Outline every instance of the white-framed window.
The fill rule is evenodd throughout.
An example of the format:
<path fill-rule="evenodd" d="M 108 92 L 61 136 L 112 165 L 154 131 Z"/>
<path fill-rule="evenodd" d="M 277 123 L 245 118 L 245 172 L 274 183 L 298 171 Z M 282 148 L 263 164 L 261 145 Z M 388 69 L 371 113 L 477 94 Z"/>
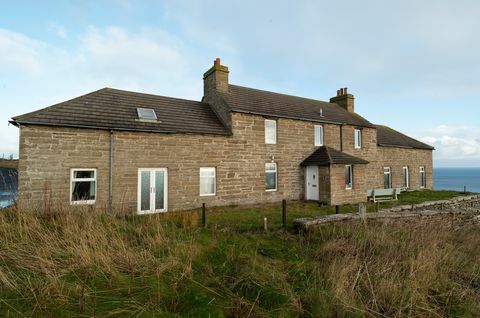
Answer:
<path fill-rule="evenodd" d="M 354 132 L 354 145 L 355 149 L 359 149 L 362 148 L 362 130 L 360 129 L 355 129 Z"/>
<path fill-rule="evenodd" d="M 203 167 L 201 168 L 200 169 L 200 196 L 212 196 L 216 195 L 216 168 L 212 167 Z"/>
<path fill-rule="evenodd" d="M 96 199 L 97 193 L 97 174 L 96 169 L 75 168 L 71 169 L 70 184 L 70 200 L 71 204 L 94 204 Z"/>
<path fill-rule="evenodd" d="M 408 166 L 405 166 L 401 169 L 403 169 L 403 187 L 405 188 L 409 188 L 409 170 Z"/>
<path fill-rule="evenodd" d="M 353 187 L 353 166 L 351 165 L 345 165 L 345 189 L 352 189 Z"/>
<path fill-rule="evenodd" d="M 275 163 L 266 163 L 265 166 L 265 190 L 268 191 L 277 191 L 277 164 Z"/>
<path fill-rule="evenodd" d="M 321 125 L 314 125 L 314 146 L 323 146 L 323 126 Z"/>
<path fill-rule="evenodd" d="M 384 188 L 387 189 L 392 188 L 392 183 L 391 168 L 389 167 L 384 167 Z"/>
<path fill-rule="evenodd" d="M 421 166 L 419 169 L 419 182 L 420 188 L 425 188 L 426 186 L 426 180 L 425 167 Z"/>
<path fill-rule="evenodd" d="M 276 144 L 277 142 L 277 122 L 274 120 L 265 119 L 265 144 Z"/>

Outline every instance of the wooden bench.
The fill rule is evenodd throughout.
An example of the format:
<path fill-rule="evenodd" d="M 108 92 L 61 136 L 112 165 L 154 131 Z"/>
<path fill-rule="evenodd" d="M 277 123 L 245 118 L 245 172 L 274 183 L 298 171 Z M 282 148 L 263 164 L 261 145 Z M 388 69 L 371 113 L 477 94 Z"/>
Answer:
<path fill-rule="evenodd" d="M 398 194 L 400 193 L 400 189 L 396 188 L 391 188 L 387 189 L 373 189 L 368 191 L 367 196 L 369 200 L 369 201 L 378 202 L 390 201 L 394 200 L 398 200 Z"/>

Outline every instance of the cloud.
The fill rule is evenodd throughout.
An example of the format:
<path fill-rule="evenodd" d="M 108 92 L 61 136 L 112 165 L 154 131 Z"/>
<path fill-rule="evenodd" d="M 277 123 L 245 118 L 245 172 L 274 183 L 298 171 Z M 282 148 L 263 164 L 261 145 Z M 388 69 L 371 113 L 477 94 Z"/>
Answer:
<path fill-rule="evenodd" d="M 67 37 L 67 32 L 64 26 L 61 25 L 53 22 L 49 24 L 49 28 L 54 34 L 63 39 L 66 39 Z"/>
<path fill-rule="evenodd" d="M 36 74 L 41 71 L 44 67 L 42 59 L 42 54 L 46 52 L 47 46 L 43 42 L 32 39 L 20 33 L 15 32 L 3 29 L 0 29 L 0 71 L 5 74 L 7 70 L 18 69 L 29 74 Z"/>
<path fill-rule="evenodd" d="M 36 110 L 80 95 L 104 87 L 110 87 L 199 100 L 203 93 L 201 73 L 195 55 L 190 47 L 176 37 L 160 29 L 144 28 L 133 32 L 116 26 L 101 28 L 91 26 L 80 34 L 76 46 L 65 48 L 29 37 L 20 33 L 0 28 L 0 71 L 3 75 L 0 79 L 0 134 L 2 142 L 0 146 L 0 154 L 4 152 L 18 154 L 18 128 L 5 125 L 12 116 Z M 29 94 L 23 94 L 27 88 Z"/>
<path fill-rule="evenodd" d="M 477 165 L 480 165 L 480 128 L 468 126 L 460 126 L 440 125 L 436 127 L 427 129 L 419 133 L 424 136 L 419 139 L 428 144 L 433 145 L 436 149 L 435 154 L 435 158 L 441 162 L 454 161 L 477 162 Z"/>

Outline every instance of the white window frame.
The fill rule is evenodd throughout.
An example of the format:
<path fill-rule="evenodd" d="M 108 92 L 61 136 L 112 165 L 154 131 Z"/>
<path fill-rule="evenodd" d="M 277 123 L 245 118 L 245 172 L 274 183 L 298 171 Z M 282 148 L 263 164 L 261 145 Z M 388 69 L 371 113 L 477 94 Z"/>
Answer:
<path fill-rule="evenodd" d="M 407 189 L 410 188 L 409 167 L 408 169 L 408 166 L 403 166 L 402 171 L 402 178 L 404 179 L 401 181 L 405 183 L 403 184 L 402 185 L 403 187 Z M 405 182 L 406 180 L 406 185 Z"/>
<path fill-rule="evenodd" d="M 344 171 L 345 177 L 344 175 L 345 181 L 345 188 L 346 190 L 350 190 L 353 189 L 354 180 L 353 171 L 353 165 L 345 165 Z M 350 182 L 347 182 L 346 174 L 345 173 L 348 168 L 349 170 Z"/>
<path fill-rule="evenodd" d="M 201 167 L 199 171 L 199 181 L 200 179 L 199 188 L 199 195 L 202 196 L 215 196 L 216 194 L 216 168 L 214 167 Z M 202 178 L 211 178 L 210 176 L 208 177 L 202 177 L 202 170 L 203 171 L 213 171 L 214 190 L 214 192 L 212 193 L 202 193 L 201 184 L 201 182 Z"/>
<path fill-rule="evenodd" d="M 360 129 L 354 129 L 354 145 L 355 149 L 361 149 L 362 147 L 362 130 Z"/>
<path fill-rule="evenodd" d="M 97 169 L 93 168 L 71 168 L 70 171 L 70 204 L 73 205 L 83 205 L 81 204 L 90 205 L 95 204 L 97 196 Z M 73 201 L 73 184 L 76 182 L 91 182 L 93 181 L 94 182 L 95 198 L 94 200 L 85 200 Z M 76 171 L 93 171 L 94 173 L 94 177 L 92 178 L 75 178 L 74 176 Z"/>
<path fill-rule="evenodd" d="M 420 166 L 419 169 L 419 176 L 420 182 L 419 186 L 422 190 L 423 189 L 426 187 L 426 175 L 425 168 L 424 166 Z"/>
<path fill-rule="evenodd" d="M 277 144 L 277 120 L 265 119 L 265 125 L 264 129 L 265 139 L 265 144 Z M 267 127 L 267 123 L 273 123 L 274 127 L 274 140 L 268 140 Z"/>
<path fill-rule="evenodd" d="M 385 187 L 385 175 L 388 174 L 389 176 L 389 184 L 387 189 L 391 189 L 393 187 L 392 172 L 391 167 L 384 167 L 383 169 L 384 183 L 383 181 L 384 185 L 384 189 Z M 388 173 L 385 171 L 388 170 Z"/>
<path fill-rule="evenodd" d="M 324 142 L 324 137 L 323 126 L 321 125 L 314 125 L 314 146 L 323 146 Z M 317 137 L 318 135 L 319 142 L 317 142 Z"/>
<path fill-rule="evenodd" d="M 265 191 L 268 192 L 274 192 L 278 190 L 278 168 L 277 163 L 273 162 L 268 162 L 270 163 L 265 163 Z M 268 189 L 267 190 L 266 185 L 267 165 L 271 165 L 273 164 L 275 168 L 274 172 L 275 174 L 275 188 L 273 189 Z M 268 173 L 272 173 L 271 169 L 270 171 L 269 169 Z"/>

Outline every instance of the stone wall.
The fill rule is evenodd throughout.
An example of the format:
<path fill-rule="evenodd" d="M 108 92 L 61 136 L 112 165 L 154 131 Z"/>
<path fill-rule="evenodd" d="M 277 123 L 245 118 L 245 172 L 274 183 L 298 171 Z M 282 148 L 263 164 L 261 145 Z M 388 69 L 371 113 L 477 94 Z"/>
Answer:
<path fill-rule="evenodd" d="M 170 210 L 197 208 L 204 202 L 208 205 L 246 204 L 304 199 L 304 168 L 299 164 L 314 151 L 314 125 L 319 123 L 286 119 L 277 119 L 277 145 L 266 145 L 264 141 L 264 117 L 237 113 L 232 113 L 232 136 L 224 136 L 185 134 L 164 134 L 114 131 L 113 136 L 113 205 L 118 210 L 135 212 L 137 201 L 138 168 L 168 168 L 168 205 Z M 109 189 L 109 132 L 101 130 L 36 126 L 21 126 L 20 131 L 19 200 L 25 204 L 33 204 L 46 199 L 68 205 L 70 201 L 70 168 L 97 168 L 97 205 L 103 207 L 107 206 Z M 363 149 L 353 149 L 353 126 L 345 125 L 324 124 L 324 144 L 372 162 L 363 168 L 358 165 L 354 167 L 354 190 L 346 190 L 344 182 L 344 165 L 333 166 L 330 176 L 332 195 L 331 204 L 338 204 L 365 201 L 367 188 L 375 186 L 371 183 L 374 179 L 377 187 L 383 184 L 383 170 L 370 169 L 377 160 L 379 149 L 376 145 L 376 130 L 371 128 L 363 128 Z M 215 196 L 203 197 L 199 195 L 199 167 L 216 167 L 217 192 Z M 278 178 L 277 192 L 265 192 L 265 162 L 277 162 Z M 429 160 L 430 165 L 427 169 L 427 180 L 431 180 L 431 152 L 422 155 Z M 340 142 L 340 129 L 342 129 L 343 142 Z M 392 160 L 399 160 L 391 156 Z"/>
<path fill-rule="evenodd" d="M 431 150 L 412 149 L 388 147 L 378 147 L 378 159 L 374 162 L 373 169 L 369 172 L 373 174 L 368 178 L 372 182 L 369 187 L 383 188 L 383 173 L 384 167 L 390 167 L 391 171 L 392 185 L 395 188 L 399 188 L 403 186 L 403 172 L 402 168 L 406 165 L 409 169 L 410 181 L 410 189 L 420 189 L 420 181 L 419 172 L 420 166 L 424 166 L 426 175 L 426 189 L 434 189 L 433 173 L 432 152 Z"/>
<path fill-rule="evenodd" d="M 350 190 L 345 188 L 345 165 L 340 165 L 332 165 L 330 169 L 331 197 L 329 203 L 330 205 L 340 205 L 344 204 L 365 202 L 366 200 L 367 182 L 365 177 L 366 175 L 366 165 L 353 165 L 353 186 Z"/>

